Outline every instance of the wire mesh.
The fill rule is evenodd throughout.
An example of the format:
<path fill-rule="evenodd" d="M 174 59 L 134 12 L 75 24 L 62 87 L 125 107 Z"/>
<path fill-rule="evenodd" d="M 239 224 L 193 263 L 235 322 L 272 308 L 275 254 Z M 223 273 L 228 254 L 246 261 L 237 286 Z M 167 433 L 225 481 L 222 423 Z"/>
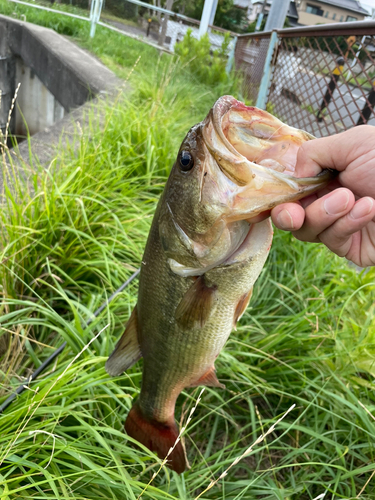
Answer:
<path fill-rule="evenodd" d="M 293 30 L 278 31 L 279 43 L 278 48 L 273 64 L 273 70 L 267 103 L 268 110 L 290 125 L 303 129 L 318 137 L 338 133 L 363 123 L 375 124 L 375 37 L 372 29 L 355 30 L 356 35 L 352 35 L 350 29 L 345 33 L 341 23 L 335 33 L 335 26 L 330 25 L 330 32 L 320 35 L 311 28 L 311 35 L 305 30 L 293 35 Z M 247 74 L 247 81 L 251 82 L 245 88 L 247 97 L 253 100 L 258 90 L 252 82 L 254 73 L 254 63 L 250 64 L 239 54 L 236 59 L 241 63 L 236 68 Z M 250 41 L 240 40 L 237 47 L 239 53 L 239 44 L 254 45 L 255 39 Z M 245 72 L 242 66 L 247 65 Z M 243 48 L 241 53 L 246 53 Z"/>
<path fill-rule="evenodd" d="M 251 101 L 252 104 L 255 104 L 258 95 L 265 58 L 269 43 L 269 37 L 260 35 L 259 37 L 239 37 L 237 41 L 235 57 L 235 65 L 237 72 L 241 73 L 242 81 L 242 91 L 244 96 Z"/>

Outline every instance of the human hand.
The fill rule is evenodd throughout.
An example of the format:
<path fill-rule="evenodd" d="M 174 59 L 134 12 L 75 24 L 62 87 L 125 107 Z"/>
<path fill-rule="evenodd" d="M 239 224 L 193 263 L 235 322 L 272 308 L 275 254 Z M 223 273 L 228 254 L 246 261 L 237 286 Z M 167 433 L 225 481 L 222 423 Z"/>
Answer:
<path fill-rule="evenodd" d="M 375 127 L 365 125 L 357 127 L 338 135 L 306 142 L 298 151 L 295 175 L 299 177 L 309 177 L 317 174 L 324 168 L 331 168 L 340 172 L 337 178 L 320 191 L 296 203 L 289 203 L 277 206 L 271 212 L 272 221 L 280 229 L 291 231 L 294 236 L 301 241 L 322 242 L 333 252 L 362 267 L 375 266 Z"/>

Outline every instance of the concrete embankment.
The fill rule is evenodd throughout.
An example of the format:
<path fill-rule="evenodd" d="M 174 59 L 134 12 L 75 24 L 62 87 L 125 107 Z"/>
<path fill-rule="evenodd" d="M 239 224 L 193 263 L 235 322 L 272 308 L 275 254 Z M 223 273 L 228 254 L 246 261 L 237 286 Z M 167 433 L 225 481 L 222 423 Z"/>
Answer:
<path fill-rule="evenodd" d="M 28 129 L 31 134 L 31 153 L 43 164 L 48 164 L 55 155 L 56 147 L 59 143 L 69 139 L 76 129 L 76 122 L 82 122 L 89 108 L 97 105 L 99 99 L 105 95 L 109 99 L 114 99 L 118 92 L 128 89 L 120 79 L 97 59 L 64 37 L 49 29 L 0 15 L 0 90 L 4 91 L 0 111 L 0 125 L 5 126 L 14 93 L 19 83 L 21 83 L 17 100 L 18 105 L 13 114 L 10 130 L 13 134 L 23 136 Z M 29 148 L 26 140 L 17 147 L 20 155 L 29 163 Z"/>

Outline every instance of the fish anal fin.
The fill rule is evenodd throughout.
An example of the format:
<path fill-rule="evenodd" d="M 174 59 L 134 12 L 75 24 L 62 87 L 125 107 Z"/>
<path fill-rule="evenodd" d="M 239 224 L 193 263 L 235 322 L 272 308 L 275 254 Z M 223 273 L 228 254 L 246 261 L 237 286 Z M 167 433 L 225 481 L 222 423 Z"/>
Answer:
<path fill-rule="evenodd" d="M 184 329 L 199 328 L 203 328 L 208 319 L 214 311 L 215 306 L 216 290 L 215 286 L 210 287 L 205 284 L 204 276 L 198 277 L 187 291 L 181 300 L 176 310 L 175 317 L 178 324 Z"/>
<path fill-rule="evenodd" d="M 149 419 L 144 416 L 139 406 L 136 402 L 131 409 L 125 423 L 125 429 L 128 435 L 142 444 L 152 451 L 156 453 L 161 460 L 164 460 L 168 455 L 167 466 L 176 472 L 180 474 L 185 471 L 188 466 L 184 447 L 179 436 L 178 429 L 173 417 L 170 422 L 164 423 L 159 422 L 153 419 Z M 171 447 L 174 447 L 172 452 L 169 454 Z"/>
<path fill-rule="evenodd" d="M 216 387 L 220 388 L 225 389 L 225 385 L 219 382 L 216 375 L 216 371 L 214 366 L 213 366 L 209 368 L 209 369 L 206 373 L 197 380 L 189 385 L 189 387 L 205 386 L 210 387 Z"/>
<path fill-rule="evenodd" d="M 242 296 L 239 301 L 236 307 L 234 315 L 234 321 L 233 325 L 234 329 L 236 329 L 236 325 L 237 323 L 244 313 L 248 305 L 252 295 L 253 289 L 252 287 L 251 289 Z"/>
<path fill-rule="evenodd" d="M 139 360 L 142 356 L 138 340 L 137 321 L 137 306 L 135 306 L 127 323 L 124 333 L 118 342 L 114 350 L 108 359 L 105 366 L 108 374 L 112 376 L 116 376 L 121 374 L 128 369 Z"/>

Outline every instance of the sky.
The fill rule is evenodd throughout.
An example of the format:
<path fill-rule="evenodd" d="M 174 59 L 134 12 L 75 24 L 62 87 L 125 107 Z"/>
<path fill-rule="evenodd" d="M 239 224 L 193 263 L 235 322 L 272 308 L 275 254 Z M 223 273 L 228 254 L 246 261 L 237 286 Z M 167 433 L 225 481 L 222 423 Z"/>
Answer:
<path fill-rule="evenodd" d="M 371 14 L 373 7 L 375 10 L 375 0 L 360 0 L 360 4 Z"/>

